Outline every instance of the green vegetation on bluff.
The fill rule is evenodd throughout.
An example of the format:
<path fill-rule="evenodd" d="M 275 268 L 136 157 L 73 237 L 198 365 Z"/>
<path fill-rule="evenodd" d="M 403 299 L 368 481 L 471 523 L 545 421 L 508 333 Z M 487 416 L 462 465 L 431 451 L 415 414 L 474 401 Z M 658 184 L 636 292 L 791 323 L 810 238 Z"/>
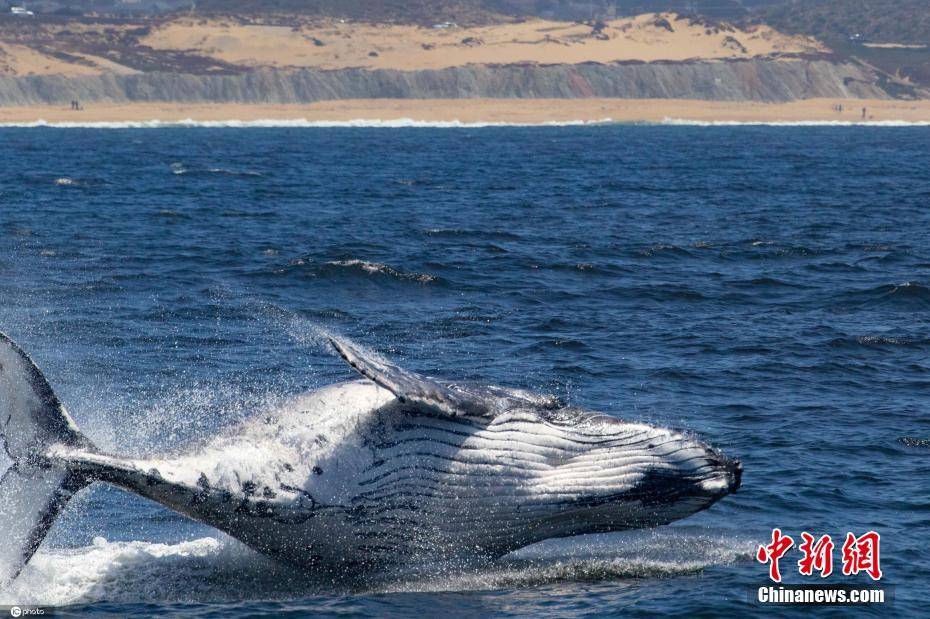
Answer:
<path fill-rule="evenodd" d="M 764 8 L 758 12 L 758 17 L 767 23 L 783 31 L 812 35 L 829 42 L 857 36 L 860 40 L 877 42 L 930 44 L 930 0 L 792 0 Z"/>

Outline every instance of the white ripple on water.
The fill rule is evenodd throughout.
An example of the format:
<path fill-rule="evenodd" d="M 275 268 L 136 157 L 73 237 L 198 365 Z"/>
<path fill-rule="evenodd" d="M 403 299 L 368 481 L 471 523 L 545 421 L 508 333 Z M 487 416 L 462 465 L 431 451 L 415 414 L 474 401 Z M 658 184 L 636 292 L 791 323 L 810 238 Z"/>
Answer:
<path fill-rule="evenodd" d="M 274 119 L 203 121 L 188 119 L 169 121 L 159 120 L 137 121 L 63 122 L 40 120 L 30 122 L 10 122 L 0 123 L 0 128 L 120 129 L 197 128 L 419 128 L 462 128 L 469 129 L 491 127 L 566 127 L 596 125 L 632 124 L 639 125 L 673 125 L 713 127 L 717 126 L 826 127 L 915 127 L 930 126 L 930 121 L 882 120 L 878 121 L 706 121 L 667 117 L 660 121 L 618 121 L 613 119 L 550 121 L 535 123 L 496 122 L 426 121 L 403 118 L 386 120 L 360 119 L 342 121 L 297 119 Z"/>
<path fill-rule="evenodd" d="M 349 268 L 356 268 L 368 274 L 381 274 L 390 276 L 395 278 L 412 280 L 425 283 L 436 281 L 436 277 L 430 274 L 407 272 L 400 271 L 382 263 L 356 259 L 330 261 L 325 264 L 333 266 Z"/>

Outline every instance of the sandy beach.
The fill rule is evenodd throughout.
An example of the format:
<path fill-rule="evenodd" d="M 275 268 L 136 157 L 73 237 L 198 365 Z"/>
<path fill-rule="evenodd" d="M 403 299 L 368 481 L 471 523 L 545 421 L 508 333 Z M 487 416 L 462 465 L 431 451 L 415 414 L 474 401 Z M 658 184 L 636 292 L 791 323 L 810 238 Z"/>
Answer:
<path fill-rule="evenodd" d="M 896 100 L 816 99 L 774 104 L 692 100 L 547 99 L 399 100 L 373 99 L 328 101 L 305 105 L 192 104 L 160 103 L 108 104 L 88 104 L 78 112 L 62 106 L 0 107 L 0 124 L 49 123 L 65 123 L 215 121 L 372 121 L 398 121 L 537 124 L 583 121 L 590 122 L 664 122 L 677 120 L 707 122 L 930 122 L 930 100 L 908 101 Z M 844 111 L 836 111 L 841 104 Z"/>

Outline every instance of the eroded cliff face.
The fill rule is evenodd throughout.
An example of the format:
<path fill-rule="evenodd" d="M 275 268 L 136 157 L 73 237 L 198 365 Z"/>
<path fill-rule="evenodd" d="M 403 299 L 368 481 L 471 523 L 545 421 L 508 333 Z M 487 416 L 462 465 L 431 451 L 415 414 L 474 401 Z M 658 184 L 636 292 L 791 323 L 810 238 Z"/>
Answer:
<path fill-rule="evenodd" d="M 231 75 L 195 75 L 153 72 L 124 75 L 110 74 L 70 77 L 52 75 L 23 77 L 0 76 L 0 105 L 65 104 L 70 101 L 120 103 L 143 102 L 199 102 L 295 104 L 338 99 L 407 98 L 419 99 L 496 98 L 580 98 L 584 97 L 698 99 L 732 101 L 782 102 L 816 97 L 839 98 L 889 98 L 892 94 L 883 86 L 880 76 L 862 65 L 825 59 L 753 59 L 747 60 L 704 62 L 670 62 L 558 65 L 483 65 L 412 71 L 351 69 L 335 70 L 279 70 L 263 69 Z"/>

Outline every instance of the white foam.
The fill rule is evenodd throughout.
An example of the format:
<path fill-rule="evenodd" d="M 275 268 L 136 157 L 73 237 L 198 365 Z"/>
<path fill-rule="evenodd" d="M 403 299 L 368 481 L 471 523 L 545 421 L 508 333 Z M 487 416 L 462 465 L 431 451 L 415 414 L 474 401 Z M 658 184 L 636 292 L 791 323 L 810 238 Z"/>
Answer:
<path fill-rule="evenodd" d="M 118 129 L 159 128 L 347 128 L 469 128 L 502 127 L 559 126 L 577 126 L 607 124 L 614 123 L 611 118 L 589 121 L 584 120 L 552 121 L 537 123 L 490 122 L 434 121 L 425 121 L 406 118 L 388 120 L 360 119 L 342 121 L 295 119 L 278 119 L 203 121 L 188 119 L 173 121 L 152 120 L 146 121 L 136 121 L 64 122 L 40 120 L 29 122 L 1 122 L 0 128 L 34 128 L 38 127 L 61 128 Z"/>
<path fill-rule="evenodd" d="M 437 280 L 435 276 L 428 274 L 404 272 L 395 269 L 383 263 L 373 262 L 357 259 L 348 259 L 344 260 L 329 261 L 325 263 L 332 266 L 351 268 L 357 268 L 368 274 L 382 274 L 387 275 L 401 279 L 413 280 L 425 283 L 433 282 Z"/>
<path fill-rule="evenodd" d="M 40 550 L 10 587 L 0 594 L 0 605 L 29 604 L 58 606 L 98 600 L 123 601 L 155 601 L 164 598 L 166 593 L 183 591 L 183 587 L 172 586 L 186 584 L 196 596 L 196 588 L 203 583 L 203 572 L 209 558 L 218 556 L 222 546 L 218 539 L 208 538 L 173 545 L 138 542 L 110 542 L 96 537 L 93 545 L 85 548 Z"/>
<path fill-rule="evenodd" d="M 667 117 L 659 122 L 632 121 L 626 122 L 605 118 L 598 120 L 545 121 L 536 123 L 524 122 L 465 122 L 457 120 L 447 121 L 427 121 L 404 118 L 386 120 L 368 119 L 344 120 L 272 119 L 205 121 L 189 119 L 169 121 L 158 120 L 138 121 L 103 121 L 95 122 L 47 121 L 42 119 L 30 122 L 0 122 L 0 128 L 5 128 L 114 129 L 201 128 L 452 128 L 468 129 L 496 127 L 561 127 L 611 125 L 621 124 L 712 127 L 760 126 L 783 127 L 930 127 L 930 121 L 879 120 L 854 121 L 706 121 Z"/>
<path fill-rule="evenodd" d="M 661 124 L 665 125 L 682 126 L 714 127 L 729 126 L 760 126 L 783 127 L 923 127 L 930 126 L 930 121 L 883 120 L 879 121 L 870 120 L 864 121 L 740 121 L 705 121 L 665 117 Z"/>
<path fill-rule="evenodd" d="M 97 537 L 90 546 L 70 549 L 42 548 L 8 590 L 0 591 L 0 605 L 27 604 L 57 606 L 105 601 L 118 603 L 219 602 L 258 599 L 292 599 L 314 594 L 344 593 L 345 584 L 338 591 L 329 577 L 318 578 L 259 555 L 223 535 L 170 544 L 137 541 L 113 542 Z M 379 592 L 491 590 L 570 581 L 640 579 L 692 574 L 708 568 L 748 559 L 756 542 L 684 529 L 671 528 L 663 530 L 592 536 L 547 542 L 519 551 L 490 566 L 430 566 L 415 573 L 397 574 L 362 588 Z"/>

